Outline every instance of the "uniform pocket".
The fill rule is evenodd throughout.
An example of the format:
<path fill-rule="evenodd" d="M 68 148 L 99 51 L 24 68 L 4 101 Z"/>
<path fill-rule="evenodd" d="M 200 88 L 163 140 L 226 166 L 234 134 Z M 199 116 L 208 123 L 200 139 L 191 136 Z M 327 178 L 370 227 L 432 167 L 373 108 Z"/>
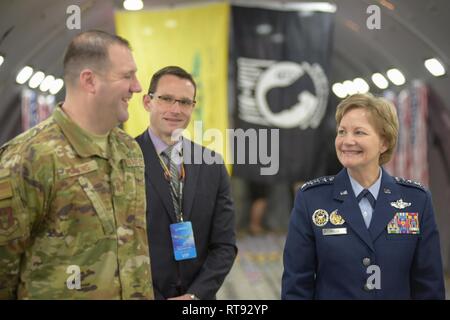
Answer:
<path fill-rule="evenodd" d="M 58 183 L 55 188 L 57 192 L 52 200 L 51 207 L 51 215 L 46 217 L 44 233 L 55 241 L 60 241 L 65 244 L 67 251 L 65 254 L 77 254 L 82 251 L 97 244 L 100 240 L 115 236 L 114 219 L 112 215 L 111 205 L 105 201 L 110 200 L 110 192 L 108 183 L 105 179 L 104 175 L 98 171 L 98 165 L 94 160 L 84 163 L 70 166 L 58 169 Z"/>
<path fill-rule="evenodd" d="M 19 224 L 18 220 L 14 217 L 13 208 L 12 209 L 11 199 L 4 199 L 0 201 L 0 245 L 10 240 L 20 237 L 21 233 L 19 229 Z"/>
<path fill-rule="evenodd" d="M 125 160 L 123 164 L 124 176 L 123 174 L 124 180 L 122 181 L 123 187 L 123 193 L 121 194 L 115 193 L 123 197 L 125 202 L 123 208 L 127 213 L 127 222 L 134 221 L 130 224 L 134 224 L 140 227 L 145 224 L 145 217 L 146 199 L 145 186 L 144 163 L 142 159 L 138 158 L 133 158 Z"/>
<path fill-rule="evenodd" d="M 90 200 L 97 214 L 102 226 L 104 234 L 109 235 L 114 234 L 115 230 L 111 220 L 108 217 L 107 209 L 106 209 L 101 198 L 95 190 L 92 184 L 87 178 L 82 176 L 78 178 L 79 183 L 86 195 Z"/>
<path fill-rule="evenodd" d="M 13 192 L 11 182 L 9 176 L 4 173 L 5 172 L 0 172 L 2 176 L 0 179 L 0 246 L 12 240 L 22 237 L 25 234 L 21 227 L 17 215 L 19 214 L 23 214 L 23 212 L 18 212 L 18 206 L 13 204 L 17 203 L 17 199 L 13 199 Z"/>

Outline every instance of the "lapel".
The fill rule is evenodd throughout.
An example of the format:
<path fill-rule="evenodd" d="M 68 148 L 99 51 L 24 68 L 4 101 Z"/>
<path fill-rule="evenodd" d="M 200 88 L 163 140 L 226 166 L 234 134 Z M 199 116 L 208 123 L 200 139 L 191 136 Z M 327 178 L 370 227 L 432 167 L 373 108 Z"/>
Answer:
<path fill-rule="evenodd" d="M 337 208 L 339 215 L 341 215 L 349 226 L 368 247 L 373 251 L 375 251 L 370 233 L 365 224 L 358 204 L 351 185 L 346 168 L 342 169 L 334 180 L 333 198 L 342 204 Z"/>
<path fill-rule="evenodd" d="M 185 172 L 186 175 L 183 190 L 183 214 L 184 220 L 188 221 L 190 219 L 192 212 L 192 207 L 196 189 L 198 177 L 200 170 L 200 164 L 198 160 L 202 162 L 202 158 L 203 152 L 202 147 L 183 137 L 183 157 Z"/>
<path fill-rule="evenodd" d="M 400 191 L 397 184 L 391 176 L 383 169 L 382 177 L 379 194 L 377 199 L 375 208 L 372 217 L 371 223 L 369 227 L 369 231 L 374 242 L 378 238 L 384 229 L 386 229 L 387 225 L 392 219 L 398 210 L 400 210 L 390 205 L 391 202 L 395 202 L 401 198 Z"/>
<path fill-rule="evenodd" d="M 156 193 L 161 200 L 171 221 L 174 223 L 176 222 L 176 218 L 172 201 L 169 184 L 165 178 L 159 159 L 157 155 L 156 150 L 151 139 L 147 130 L 143 134 L 136 139 L 140 145 L 143 153 L 145 164 L 145 173 L 146 183 L 150 183 L 156 191 Z M 146 199 L 149 201 L 155 201 L 150 199 Z"/>

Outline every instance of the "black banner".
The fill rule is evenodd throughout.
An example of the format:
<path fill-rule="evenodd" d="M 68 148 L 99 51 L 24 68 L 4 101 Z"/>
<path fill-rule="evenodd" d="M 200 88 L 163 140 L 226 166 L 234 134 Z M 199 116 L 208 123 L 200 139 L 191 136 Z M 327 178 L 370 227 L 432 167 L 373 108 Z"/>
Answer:
<path fill-rule="evenodd" d="M 329 91 L 328 76 L 334 18 L 333 8 L 327 12 L 312 10 L 302 10 L 301 6 L 291 8 L 280 4 L 279 9 L 232 6 L 232 31 L 231 38 L 232 59 L 235 82 L 233 95 L 235 128 L 257 132 L 258 142 L 247 138 L 245 161 L 238 161 L 238 157 L 243 157 L 238 148 L 239 142 L 234 142 L 234 175 L 258 182 L 286 181 L 290 182 L 303 181 L 325 173 L 329 156 L 329 148 L 323 147 L 330 144 L 330 135 L 325 133 L 326 121 L 334 121 L 334 111 L 328 107 Z M 264 171 L 269 165 L 260 161 L 254 162 L 255 157 L 261 160 L 261 146 L 266 143 L 268 147 L 266 158 L 270 156 L 272 169 Z M 274 174 L 274 164 L 278 155 L 278 171 Z M 269 129 L 279 129 L 278 133 Z"/>

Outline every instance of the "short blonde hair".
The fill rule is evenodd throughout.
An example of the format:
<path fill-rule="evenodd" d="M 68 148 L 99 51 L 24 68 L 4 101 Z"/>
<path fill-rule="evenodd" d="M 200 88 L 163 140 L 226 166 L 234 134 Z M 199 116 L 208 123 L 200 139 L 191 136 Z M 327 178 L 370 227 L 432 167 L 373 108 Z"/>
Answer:
<path fill-rule="evenodd" d="M 379 156 L 379 164 L 382 165 L 388 162 L 391 158 L 397 142 L 399 125 L 396 109 L 393 104 L 383 98 L 375 97 L 372 94 L 369 93 L 365 94 L 354 94 L 341 101 L 337 107 L 335 116 L 337 125 L 338 127 L 344 115 L 349 111 L 353 109 L 360 108 L 367 110 L 371 116 L 371 123 L 380 136 L 385 139 L 387 146 L 387 150 Z"/>

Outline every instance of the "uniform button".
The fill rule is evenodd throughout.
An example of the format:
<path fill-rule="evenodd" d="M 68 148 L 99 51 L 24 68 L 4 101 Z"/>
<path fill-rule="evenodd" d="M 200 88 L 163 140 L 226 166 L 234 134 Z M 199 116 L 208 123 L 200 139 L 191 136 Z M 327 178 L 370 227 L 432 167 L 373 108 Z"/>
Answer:
<path fill-rule="evenodd" d="M 373 290 L 373 288 L 370 288 L 366 283 L 363 288 L 364 290 L 368 292 Z"/>
<path fill-rule="evenodd" d="M 371 263 L 371 262 L 370 258 L 366 257 L 362 260 L 363 265 L 366 267 L 368 267 Z"/>

